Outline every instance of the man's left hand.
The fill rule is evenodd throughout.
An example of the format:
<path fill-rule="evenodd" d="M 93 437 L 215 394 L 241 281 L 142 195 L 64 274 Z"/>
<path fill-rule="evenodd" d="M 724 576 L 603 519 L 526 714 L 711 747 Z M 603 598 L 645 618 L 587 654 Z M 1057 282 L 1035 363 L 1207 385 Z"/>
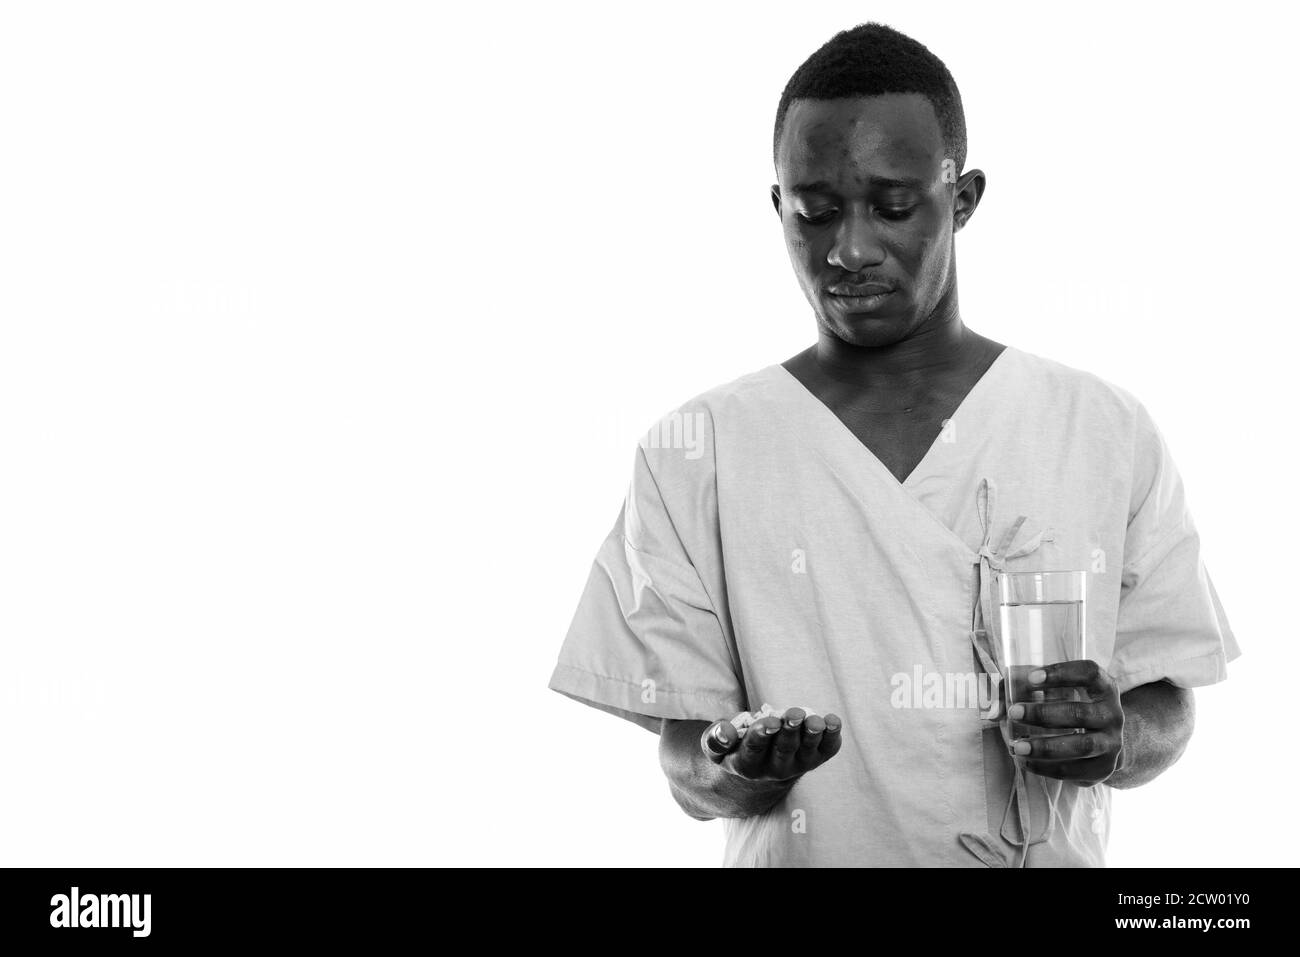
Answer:
<path fill-rule="evenodd" d="M 1031 670 L 1028 676 L 1030 690 L 1047 692 L 1045 701 L 1016 703 L 1008 710 L 1008 717 L 1018 723 L 1057 732 L 1020 738 L 1014 742 L 1013 750 L 1023 761 L 1026 769 L 1042 776 L 1064 780 L 1086 787 L 1105 782 L 1121 764 L 1124 717 L 1118 688 L 1107 672 L 1092 660 L 1076 660 L 1049 665 Z M 1051 700 L 1056 689 L 1081 689 L 1084 700 Z M 1064 729 L 1076 729 L 1074 734 L 1060 734 Z"/>

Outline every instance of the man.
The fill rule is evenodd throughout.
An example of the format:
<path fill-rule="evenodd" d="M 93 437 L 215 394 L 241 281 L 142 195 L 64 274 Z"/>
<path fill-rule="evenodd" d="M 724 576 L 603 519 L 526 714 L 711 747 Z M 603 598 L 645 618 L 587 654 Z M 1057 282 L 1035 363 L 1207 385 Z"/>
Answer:
<path fill-rule="evenodd" d="M 703 394 L 660 422 L 639 445 L 625 507 L 599 553 L 552 678 L 551 688 L 658 732 L 671 793 L 692 818 L 725 818 L 728 865 L 1101 866 L 1109 826 L 1110 788 L 1143 785 L 1179 758 L 1193 729 L 1192 687 L 1221 681 L 1239 650 L 1204 566 L 1178 474 L 1157 428 L 1136 398 L 1094 376 L 990 340 L 967 328 L 959 315 L 953 238 L 980 204 L 986 176 L 965 168 L 966 138 L 961 99 L 948 69 L 922 45 L 883 25 L 867 24 L 836 35 L 797 70 L 782 95 L 775 124 L 773 201 L 796 274 L 817 319 L 818 342 L 796 356 Z M 1005 710 L 993 696 L 952 694 L 973 685 L 997 687 L 1004 674 L 994 582 L 998 571 L 1086 570 L 1086 657 L 1045 666 L 1029 677 L 1042 692 Z"/>

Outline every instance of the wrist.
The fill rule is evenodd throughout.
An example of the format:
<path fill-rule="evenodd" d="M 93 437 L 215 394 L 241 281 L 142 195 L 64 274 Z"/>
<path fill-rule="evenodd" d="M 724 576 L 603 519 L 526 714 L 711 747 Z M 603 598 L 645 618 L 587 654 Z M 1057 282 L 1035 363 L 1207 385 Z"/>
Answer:
<path fill-rule="evenodd" d="M 718 784 L 718 797 L 732 802 L 748 816 L 764 813 L 769 810 L 782 799 L 792 788 L 798 777 L 786 779 L 760 779 L 748 778 L 729 770 L 723 766 L 718 766 L 722 774 Z"/>
<path fill-rule="evenodd" d="M 1114 767 L 1110 773 L 1101 783 L 1107 784 L 1113 787 L 1123 787 L 1131 760 L 1131 749 L 1125 732 L 1121 732 L 1121 744 L 1116 756 Z"/>

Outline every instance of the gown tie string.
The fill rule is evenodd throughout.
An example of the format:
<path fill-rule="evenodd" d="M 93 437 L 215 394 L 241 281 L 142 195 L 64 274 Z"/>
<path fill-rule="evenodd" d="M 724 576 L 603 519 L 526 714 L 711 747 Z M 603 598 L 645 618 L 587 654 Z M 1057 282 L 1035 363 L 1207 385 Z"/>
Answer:
<path fill-rule="evenodd" d="M 978 575 L 978 595 L 973 607 L 970 635 L 975 654 L 984 673 L 996 679 L 996 685 L 1005 690 L 1008 677 L 1002 665 L 998 647 L 990 633 L 994 616 L 994 584 L 997 573 L 1005 569 L 1007 561 L 1034 553 L 1043 543 L 1053 541 L 1052 529 L 1046 527 L 1020 546 L 1011 547 L 1028 517 L 1019 515 L 994 542 L 997 489 L 993 480 L 984 477 L 977 488 L 976 505 L 983 537 L 977 553 Z M 1024 867 L 1029 846 L 1049 840 L 1055 831 L 1057 787 L 1055 798 L 1044 779 L 1036 775 L 1049 806 L 1049 820 L 1043 835 L 1031 840 L 1028 785 L 1022 763 L 1013 757 L 1014 776 L 1000 832 L 1011 843 L 1020 848 L 1014 863 L 1007 860 L 989 833 L 962 832 L 958 839 L 968 851 L 990 867 Z M 980 713 L 985 729 L 999 728 L 1009 752 L 1012 744 L 1008 722 L 1002 712 L 1000 694 L 991 695 L 988 708 Z M 1017 810 L 1018 839 L 1007 836 L 1006 827 L 1013 805 Z"/>

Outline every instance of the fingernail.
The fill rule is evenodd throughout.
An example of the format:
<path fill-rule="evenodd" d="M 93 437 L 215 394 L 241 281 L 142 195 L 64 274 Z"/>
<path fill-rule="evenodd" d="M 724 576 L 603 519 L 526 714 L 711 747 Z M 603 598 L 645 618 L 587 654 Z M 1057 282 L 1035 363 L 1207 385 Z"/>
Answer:
<path fill-rule="evenodd" d="M 1013 704 L 1008 711 L 1008 716 L 1013 719 L 1023 719 L 1025 712 L 1025 707 L 1021 704 Z"/>
<path fill-rule="evenodd" d="M 765 725 L 764 728 L 764 733 L 768 735 L 774 734 L 780 730 L 779 725 L 774 727 L 775 726 Z"/>
<path fill-rule="evenodd" d="M 1029 741 L 1019 740 L 1014 742 L 1013 747 L 1014 753 L 1021 756 L 1028 755 L 1032 749 Z"/>
<path fill-rule="evenodd" d="M 803 718 L 795 718 L 791 719 L 787 719 L 786 722 L 787 727 L 791 729 L 798 728 L 803 722 Z"/>
<path fill-rule="evenodd" d="M 1032 684 L 1039 684 L 1045 681 L 1046 677 L 1046 673 L 1045 670 L 1039 669 L 1030 673 L 1027 680 Z"/>

